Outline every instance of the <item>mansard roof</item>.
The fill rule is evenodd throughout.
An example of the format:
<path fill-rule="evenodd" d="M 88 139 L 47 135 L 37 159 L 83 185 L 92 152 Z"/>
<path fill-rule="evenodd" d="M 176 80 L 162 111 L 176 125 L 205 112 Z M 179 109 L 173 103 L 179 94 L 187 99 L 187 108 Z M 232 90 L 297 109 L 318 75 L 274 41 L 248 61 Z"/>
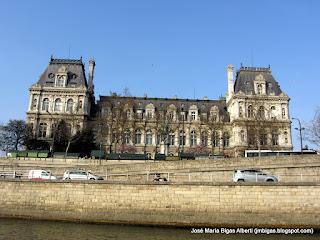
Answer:
<path fill-rule="evenodd" d="M 266 92 L 268 95 L 272 95 L 279 96 L 282 92 L 278 83 L 274 78 L 272 74 L 270 66 L 268 68 L 254 67 L 247 67 L 241 66 L 241 68 L 237 71 L 235 84 L 234 87 L 234 92 L 237 93 L 242 92 L 245 94 L 249 95 L 254 94 L 254 81 L 257 79 L 264 80 L 266 83 Z"/>
<path fill-rule="evenodd" d="M 67 79 L 67 83 L 66 87 L 87 87 L 87 82 L 85 72 L 84 65 L 82 61 L 82 58 L 78 59 L 55 59 L 51 57 L 49 64 L 45 70 L 41 75 L 37 83 L 38 84 L 42 86 L 54 86 L 55 77 L 61 67 L 66 67 L 67 74 L 68 78 Z"/>
<path fill-rule="evenodd" d="M 117 106 L 118 102 L 127 103 L 132 103 L 134 110 L 141 109 L 145 109 L 148 104 L 153 104 L 156 110 L 163 108 L 164 109 L 168 109 L 169 106 L 174 105 L 177 111 L 189 111 L 191 106 L 196 106 L 200 114 L 203 113 L 210 113 L 210 110 L 216 106 L 219 111 L 219 115 L 222 116 L 223 121 L 226 122 L 230 121 L 229 115 L 227 111 L 226 103 L 226 99 L 216 100 L 211 100 L 189 99 L 167 98 L 145 97 L 132 97 L 110 96 L 100 96 L 100 100 L 96 104 L 100 107 L 105 106 Z"/>

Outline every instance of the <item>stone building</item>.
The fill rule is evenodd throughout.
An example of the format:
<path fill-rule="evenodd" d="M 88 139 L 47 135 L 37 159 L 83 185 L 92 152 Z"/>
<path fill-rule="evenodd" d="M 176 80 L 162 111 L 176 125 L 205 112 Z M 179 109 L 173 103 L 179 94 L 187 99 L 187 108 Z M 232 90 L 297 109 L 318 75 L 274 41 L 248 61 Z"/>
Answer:
<path fill-rule="evenodd" d="M 57 122 L 63 118 L 69 125 L 72 134 L 88 126 L 93 128 L 96 136 L 96 142 L 102 146 L 107 152 L 124 151 L 130 151 L 153 154 L 159 152 L 169 154 L 177 154 L 181 152 L 193 152 L 210 154 L 222 154 L 230 156 L 241 156 L 246 149 L 292 150 L 291 136 L 291 124 L 289 114 L 289 98 L 280 88 L 277 81 L 273 77 L 270 68 L 241 67 L 235 75 L 233 67 L 229 65 L 227 69 L 227 76 L 228 90 L 226 97 L 218 100 L 197 99 L 159 98 L 119 96 L 115 94 L 110 96 L 100 96 L 99 100 L 95 103 L 93 80 L 95 64 L 93 60 L 89 60 L 89 73 L 87 82 L 83 60 L 57 59 L 51 58 L 49 65 L 40 78 L 30 89 L 30 100 L 27 115 L 27 122 L 33 126 L 35 137 L 51 141 Z"/>

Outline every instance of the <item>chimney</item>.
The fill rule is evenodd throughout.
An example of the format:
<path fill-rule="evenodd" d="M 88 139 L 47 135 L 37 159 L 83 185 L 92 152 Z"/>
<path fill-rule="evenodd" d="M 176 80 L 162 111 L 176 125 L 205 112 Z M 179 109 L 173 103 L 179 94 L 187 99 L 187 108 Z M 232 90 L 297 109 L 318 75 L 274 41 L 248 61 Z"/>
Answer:
<path fill-rule="evenodd" d="M 94 59 L 90 59 L 89 62 L 89 71 L 88 84 L 89 90 L 93 91 L 94 86 L 93 83 L 94 73 L 95 63 Z"/>
<path fill-rule="evenodd" d="M 232 96 L 234 92 L 234 84 L 233 80 L 234 76 L 234 69 L 233 65 L 229 64 L 227 69 L 228 85 L 228 92 L 227 101 L 229 101 L 229 100 Z"/>

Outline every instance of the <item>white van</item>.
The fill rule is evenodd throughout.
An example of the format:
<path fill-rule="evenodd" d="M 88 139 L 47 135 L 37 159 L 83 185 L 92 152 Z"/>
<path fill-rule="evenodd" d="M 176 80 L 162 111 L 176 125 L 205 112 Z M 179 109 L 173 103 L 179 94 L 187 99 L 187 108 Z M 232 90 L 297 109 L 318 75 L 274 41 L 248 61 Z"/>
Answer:
<path fill-rule="evenodd" d="M 44 170 L 30 170 L 28 175 L 28 179 L 35 180 L 54 180 L 58 179 L 56 177 L 51 175 L 51 172 Z"/>

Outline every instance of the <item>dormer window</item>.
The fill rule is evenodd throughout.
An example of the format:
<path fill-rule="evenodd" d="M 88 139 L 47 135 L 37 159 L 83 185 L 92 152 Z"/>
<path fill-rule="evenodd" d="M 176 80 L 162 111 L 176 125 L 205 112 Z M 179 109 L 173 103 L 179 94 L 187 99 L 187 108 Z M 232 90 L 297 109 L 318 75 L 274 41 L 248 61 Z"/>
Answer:
<path fill-rule="evenodd" d="M 258 84 L 257 87 L 257 94 L 260 94 L 258 95 L 262 94 L 262 84 Z"/>
<path fill-rule="evenodd" d="M 65 76 L 59 76 L 61 75 L 57 76 L 56 81 L 56 86 L 59 87 L 64 87 L 65 85 Z"/>
<path fill-rule="evenodd" d="M 196 112 L 195 111 L 191 111 L 191 120 L 194 121 L 196 120 Z"/>

